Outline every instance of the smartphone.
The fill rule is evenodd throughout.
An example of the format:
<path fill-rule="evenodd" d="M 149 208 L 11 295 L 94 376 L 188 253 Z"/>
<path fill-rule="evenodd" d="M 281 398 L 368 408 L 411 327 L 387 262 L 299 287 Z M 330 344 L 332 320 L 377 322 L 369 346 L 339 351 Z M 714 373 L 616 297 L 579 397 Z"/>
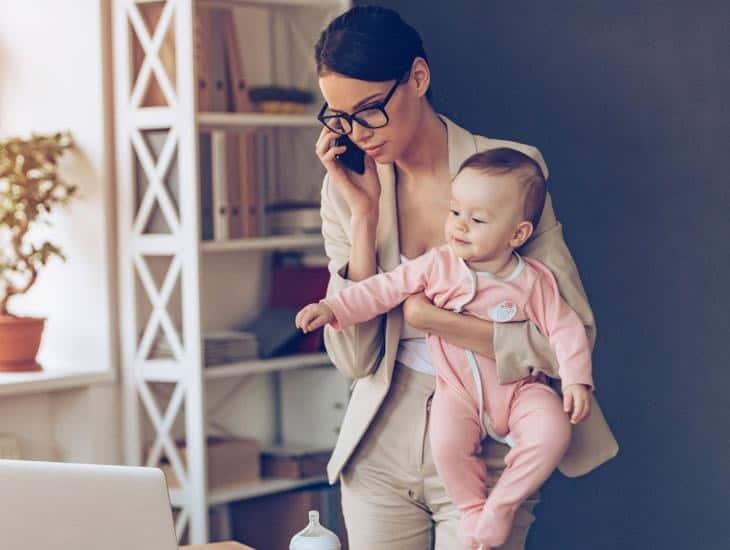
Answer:
<path fill-rule="evenodd" d="M 363 150 L 359 148 L 350 140 L 348 136 L 339 136 L 335 141 L 335 146 L 346 146 L 347 148 L 344 153 L 336 155 L 336 158 L 348 169 L 359 174 L 363 174 L 365 170 L 364 156 L 365 154 Z"/>

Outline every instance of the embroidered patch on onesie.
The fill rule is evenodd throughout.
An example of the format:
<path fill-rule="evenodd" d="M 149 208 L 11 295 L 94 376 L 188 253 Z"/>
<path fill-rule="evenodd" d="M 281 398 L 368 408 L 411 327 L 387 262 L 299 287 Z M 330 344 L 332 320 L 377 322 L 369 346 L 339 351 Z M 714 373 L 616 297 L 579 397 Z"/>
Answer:
<path fill-rule="evenodd" d="M 502 323 L 511 321 L 517 315 L 517 305 L 510 301 L 504 301 L 488 310 L 489 315 L 493 321 Z"/>

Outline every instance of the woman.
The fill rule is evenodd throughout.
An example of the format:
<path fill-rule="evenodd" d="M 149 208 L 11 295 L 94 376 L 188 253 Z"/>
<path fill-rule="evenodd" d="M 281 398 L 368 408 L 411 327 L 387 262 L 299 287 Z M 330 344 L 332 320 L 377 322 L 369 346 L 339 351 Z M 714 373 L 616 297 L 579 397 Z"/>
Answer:
<path fill-rule="evenodd" d="M 322 223 L 331 276 L 328 293 L 421 255 L 430 248 L 444 244 L 443 225 L 449 206 L 449 182 L 463 160 L 479 150 L 510 146 L 532 157 L 548 173 L 539 151 L 526 145 L 475 136 L 434 112 L 429 100 L 430 70 L 420 36 L 393 11 L 377 7 L 356 7 L 331 22 L 314 48 L 321 90 L 326 101 L 319 119 L 324 123 L 315 151 L 327 170 L 322 191 Z M 496 359 L 501 383 L 514 381 L 537 369 L 555 378 L 558 366 L 546 340 L 531 323 L 495 324 L 435 308 L 423 296 L 410 298 L 402 309 L 338 333 L 325 330 L 326 348 L 337 368 L 355 381 L 339 438 L 328 467 L 329 482 L 341 481 L 343 510 L 351 550 L 452 550 L 464 548 L 457 533 L 458 515 L 435 471 L 427 437 L 430 400 L 436 383 L 422 331 L 437 334 L 456 345 Z M 591 342 L 596 338 L 592 313 L 548 196 L 538 228 L 521 252 L 545 263 L 555 273 L 562 295 L 583 320 Z M 617 446 L 594 400 L 591 417 L 574 429 L 572 444 L 560 468 L 567 475 L 582 475 L 616 454 Z M 518 510 L 511 535 L 502 549 L 523 549 L 538 498 L 536 494 Z M 344 134 L 367 153 L 362 177 L 344 167 L 338 158 L 348 146 L 336 146 L 335 139 Z M 509 462 L 508 446 L 489 439 L 483 445 L 484 466 L 500 473 Z"/>

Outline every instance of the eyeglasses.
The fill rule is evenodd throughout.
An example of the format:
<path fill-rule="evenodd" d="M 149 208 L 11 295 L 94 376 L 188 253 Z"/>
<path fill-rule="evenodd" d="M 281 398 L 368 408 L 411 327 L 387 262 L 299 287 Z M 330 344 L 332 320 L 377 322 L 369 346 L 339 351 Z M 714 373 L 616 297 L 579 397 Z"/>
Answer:
<path fill-rule="evenodd" d="M 340 135 L 349 135 L 353 130 L 353 121 L 368 129 L 375 129 L 385 127 L 389 122 L 389 118 L 385 110 L 387 104 L 395 92 L 396 88 L 405 80 L 402 78 L 396 81 L 383 100 L 356 111 L 351 114 L 344 113 L 324 114 L 330 106 L 325 102 L 316 118 L 329 129 Z"/>

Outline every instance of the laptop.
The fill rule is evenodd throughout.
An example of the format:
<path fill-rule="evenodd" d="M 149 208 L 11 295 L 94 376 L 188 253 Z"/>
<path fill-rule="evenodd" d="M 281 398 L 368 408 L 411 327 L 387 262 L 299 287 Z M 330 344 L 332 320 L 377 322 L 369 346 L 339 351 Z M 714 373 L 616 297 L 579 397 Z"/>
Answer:
<path fill-rule="evenodd" d="M 5 550 L 177 550 L 178 546 L 174 530 L 170 502 L 163 473 L 157 468 L 76 464 L 11 460 L 0 460 L 0 549 Z"/>

